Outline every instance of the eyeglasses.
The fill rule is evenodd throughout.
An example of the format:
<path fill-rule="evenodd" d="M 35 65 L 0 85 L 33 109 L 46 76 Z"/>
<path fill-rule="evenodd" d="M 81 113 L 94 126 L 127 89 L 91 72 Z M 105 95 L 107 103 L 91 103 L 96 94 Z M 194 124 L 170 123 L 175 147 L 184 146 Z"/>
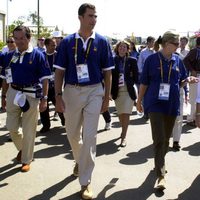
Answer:
<path fill-rule="evenodd" d="M 8 41 L 10 40 L 6 41 L 6 43 L 14 43 L 14 41 Z"/>
<path fill-rule="evenodd" d="M 38 39 L 38 41 L 44 41 L 44 39 Z"/>
<path fill-rule="evenodd" d="M 172 44 L 177 47 L 179 46 L 179 42 L 170 42 L 170 44 Z"/>

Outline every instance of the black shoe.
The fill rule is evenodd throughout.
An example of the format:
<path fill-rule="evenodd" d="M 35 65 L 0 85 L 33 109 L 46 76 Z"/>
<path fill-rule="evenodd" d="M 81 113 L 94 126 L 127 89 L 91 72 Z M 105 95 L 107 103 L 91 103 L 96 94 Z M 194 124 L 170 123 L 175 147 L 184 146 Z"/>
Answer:
<path fill-rule="evenodd" d="M 173 148 L 172 146 L 173 150 L 178 151 L 180 151 L 181 145 L 180 147 L 179 142 L 175 142 L 177 141 L 173 142 Z"/>
<path fill-rule="evenodd" d="M 65 119 L 62 119 L 61 122 L 62 126 L 65 126 Z"/>
<path fill-rule="evenodd" d="M 50 127 L 44 127 L 46 126 L 42 127 L 40 130 L 40 133 L 44 133 L 49 131 L 50 129 Z"/>
<path fill-rule="evenodd" d="M 188 125 L 192 127 L 196 127 L 196 125 L 195 121 L 190 121 L 192 122 L 187 122 L 187 126 Z"/>

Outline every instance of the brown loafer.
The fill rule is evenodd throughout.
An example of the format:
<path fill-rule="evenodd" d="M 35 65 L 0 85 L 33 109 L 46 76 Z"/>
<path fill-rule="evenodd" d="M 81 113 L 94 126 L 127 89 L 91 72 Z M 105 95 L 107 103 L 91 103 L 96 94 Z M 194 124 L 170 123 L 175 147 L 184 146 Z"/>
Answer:
<path fill-rule="evenodd" d="M 30 164 L 22 164 L 22 166 L 21 171 L 24 172 L 28 172 L 30 169 Z"/>

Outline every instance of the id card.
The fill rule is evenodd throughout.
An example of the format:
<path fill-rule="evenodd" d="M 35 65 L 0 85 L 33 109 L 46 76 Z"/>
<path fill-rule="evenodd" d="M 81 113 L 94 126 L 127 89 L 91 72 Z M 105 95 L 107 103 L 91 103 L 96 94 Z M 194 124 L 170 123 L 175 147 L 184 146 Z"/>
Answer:
<path fill-rule="evenodd" d="M 87 82 L 90 81 L 89 75 L 88 68 L 87 64 L 78 64 L 80 65 L 76 65 L 77 74 L 78 82 L 81 83 Z"/>
<path fill-rule="evenodd" d="M 12 72 L 10 67 L 8 68 L 6 68 L 5 71 L 6 81 L 8 84 L 13 82 L 12 76 Z"/>
<path fill-rule="evenodd" d="M 15 54 L 12 58 L 12 61 L 10 62 L 15 63 L 18 61 L 19 56 L 15 56 Z"/>
<path fill-rule="evenodd" d="M 125 74 L 121 73 L 119 75 L 119 81 L 118 86 L 120 87 L 124 86 L 124 75 Z"/>
<path fill-rule="evenodd" d="M 169 100 L 170 86 L 170 84 L 165 83 L 161 83 L 160 86 L 158 99 L 163 100 Z"/>

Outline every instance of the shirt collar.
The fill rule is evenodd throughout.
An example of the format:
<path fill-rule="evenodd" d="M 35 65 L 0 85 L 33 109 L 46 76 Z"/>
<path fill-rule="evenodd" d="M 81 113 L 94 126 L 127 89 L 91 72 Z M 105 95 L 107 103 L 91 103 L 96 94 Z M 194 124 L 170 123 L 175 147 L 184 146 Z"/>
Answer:
<path fill-rule="evenodd" d="M 92 35 L 88 38 L 87 37 L 87 41 L 89 38 L 95 39 L 95 32 L 93 31 Z M 82 38 L 77 31 L 75 34 L 75 38 Z"/>
<path fill-rule="evenodd" d="M 33 46 L 30 44 L 29 43 L 28 49 L 24 51 L 21 53 L 19 51 L 17 47 L 16 49 L 16 53 L 19 53 L 24 55 L 26 53 L 31 53 L 33 50 Z"/>
<path fill-rule="evenodd" d="M 170 59 L 171 60 L 169 60 L 163 56 L 164 55 L 160 52 L 158 52 L 160 56 L 159 57 L 163 60 L 168 62 L 171 61 L 175 61 L 176 59 L 176 55 L 173 53 Z"/>

